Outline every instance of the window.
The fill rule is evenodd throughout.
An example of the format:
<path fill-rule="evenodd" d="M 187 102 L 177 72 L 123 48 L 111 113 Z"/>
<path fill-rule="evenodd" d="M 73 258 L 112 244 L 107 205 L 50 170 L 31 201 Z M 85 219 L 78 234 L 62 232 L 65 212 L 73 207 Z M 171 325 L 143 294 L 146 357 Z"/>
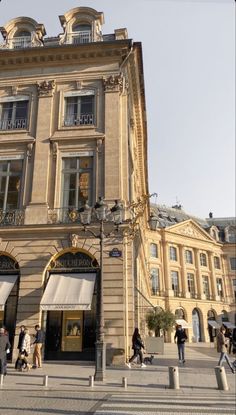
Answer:
<path fill-rule="evenodd" d="M 202 253 L 200 253 L 200 265 L 203 266 L 207 266 L 207 261 L 206 254 Z"/>
<path fill-rule="evenodd" d="M 175 261 L 177 261 L 177 249 L 175 247 L 171 246 L 170 246 L 170 252 L 169 250 L 170 254 L 170 260 Z"/>
<path fill-rule="evenodd" d="M 77 24 L 73 26 L 72 41 L 73 44 L 80 44 L 87 43 L 91 42 L 91 26 L 88 24 Z"/>
<path fill-rule="evenodd" d="M 63 207 L 69 207 L 78 208 L 82 206 L 86 200 L 91 207 L 93 201 L 92 198 L 93 191 L 92 187 L 93 175 L 93 157 L 69 157 L 67 158 L 63 158 L 62 181 L 63 185 L 62 190 L 63 203 Z"/>
<path fill-rule="evenodd" d="M 19 208 L 20 200 L 20 194 L 22 174 L 23 160 L 17 160 L 8 160 L 0 161 L 0 209 L 6 211 Z"/>
<path fill-rule="evenodd" d="M 158 249 L 157 244 L 153 243 L 151 243 L 150 246 L 150 256 L 154 258 L 158 258 Z"/>
<path fill-rule="evenodd" d="M 153 295 L 158 295 L 159 291 L 159 269 L 157 268 L 152 268 L 151 271 L 151 290 Z"/>
<path fill-rule="evenodd" d="M 220 263 L 220 258 L 216 256 L 214 256 L 214 266 L 216 269 L 220 269 L 221 268 Z"/>
<path fill-rule="evenodd" d="M 194 274 L 190 273 L 187 273 L 187 279 L 188 291 L 190 294 L 193 299 L 195 296 L 195 289 Z"/>
<path fill-rule="evenodd" d="M 64 126 L 68 127 L 69 126 L 92 125 L 94 125 L 94 95 L 85 95 L 81 96 L 65 97 L 65 107 Z"/>
<path fill-rule="evenodd" d="M 176 271 L 171 271 L 171 278 L 172 290 L 174 291 L 174 295 L 177 296 L 179 293 L 179 281 L 178 272 Z"/>
<path fill-rule="evenodd" d="M 20 101 L 10 102 L 5 102 L 0 104 L 0 130 L 19 129 L 25 129 L 27 128 L 28 106 L 28 101 L 18 100 Z"/>
<path fill-rule="evenodd" d="M 18 31 L 12 40 L 12 48 L 17 49 L 29 47 L 31 46 L 31 33 L 26 31 Z"/>
<path fill-rule="evenodd" d="M 231 256 L 230 261 L 231 270 L 236 270 L 236 258 L 232 257 Z"/>
<path fill-rule="evenodd" d="M 210 298 L 210 296 L 209 283 L 208 276 L 202 276 L 203 290 L 203 294 L 205 294 L 207 300 L 208 299 Z"/>
<path fill-rule="evenodd" d="M 217 278 L 216 281 L 217 292 L 218 296 L 220 296 L 221 299 L 223 296 L 223 287 L 222 280 L 221 278 Z"/>
<path fill-rule="evenodd" d="M 192 251 L 188 250 L 186 250 L 185 253 L 185 257 L 186 263 L 188 263 L 192 264 L 193 262 L 193 256 Z"/>

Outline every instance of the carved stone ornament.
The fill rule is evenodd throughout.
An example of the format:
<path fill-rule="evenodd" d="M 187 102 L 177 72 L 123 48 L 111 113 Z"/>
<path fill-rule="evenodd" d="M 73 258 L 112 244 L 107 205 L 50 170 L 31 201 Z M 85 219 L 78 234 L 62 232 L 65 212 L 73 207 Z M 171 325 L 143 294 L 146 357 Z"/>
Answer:
<path fill-rule="evenodd" d="M 30 160 L 32 156 L 33 144 L 34 143 L 29 143 L 27 146 L 27 156 L 29 160 Z"/>
<path fill-rule="evenodd" d="M 104 80 L 104 86 L 105 92 L 115 92 L 117 91 L 121 93 L 124 92 L 125 88 L 128 88 L 128 84 L 126 81 L 125 77 L 121 74 L 117 75 L 112 75 Z"/>
<path fill-rule="evenodd" d="M 18 87 L 16 86 L 11 86 L 11 91 L 13 96 L 17 95 Z"/>
<path fill-rule="evenodd" d="M 188 225 L 187 226 L 178 230 L 177 229 L 177 234 L 178 233 L 189 236 L 196 238 L 201 238 L 201 240 L 203 235 L 192 227 L 193 226 Z"/>
<path fill-rule="evenodd" d="M 80 242 L 79 235 L 75 234 L 71 234 L 70 236 L 71 246 L 74 248 L 78 248 L 80 244 Z"/>
<path fill-rule="evenodd" d="M 58 147 L 58 143 L 56 142 L 54 142 L 52 148 L 53 159 L 55 160 L 57 157 Z"/>
<path fill-rule="evenodd" d="M 48 81 L 44 80 L 46 81 L 39 82 L 37 83 L 38 95 L 41 96 L 52 96 L 53 92 L 55 88 L 55 82 L 54 80 Z"/>

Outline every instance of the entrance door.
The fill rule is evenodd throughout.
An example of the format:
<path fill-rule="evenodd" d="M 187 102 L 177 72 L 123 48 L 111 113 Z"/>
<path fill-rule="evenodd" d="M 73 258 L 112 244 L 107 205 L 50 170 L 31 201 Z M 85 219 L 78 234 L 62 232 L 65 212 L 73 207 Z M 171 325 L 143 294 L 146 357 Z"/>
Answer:
<path fill-rule="evenodd" d="M 61 347 L 62 351 L 71 352 L 82 352 L 83 324 L 83 311 L 63 311 L 63 317 L 62 342 Z"/>

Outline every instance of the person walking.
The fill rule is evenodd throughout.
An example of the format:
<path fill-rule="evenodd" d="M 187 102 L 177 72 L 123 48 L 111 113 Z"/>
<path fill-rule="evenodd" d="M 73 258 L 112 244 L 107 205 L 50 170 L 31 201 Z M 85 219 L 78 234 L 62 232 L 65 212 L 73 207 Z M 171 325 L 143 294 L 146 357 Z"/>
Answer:
<path fill-rule="evenodd" d="M 22 344 L 22 348 L 21 351 L 24 357 L 23 358 L 23 362 L 24 360 L 26 370 L 29 371 L 31 367 L 28 360 L 29 356 L 31 352 L 31 339 L 30 337 L 28 328 L 25 327 L 24 330 L 24 335 Z"/>
<path fill-rule="evenodd" d="M 178 325 L 176 331 L 174 338 L 175 342 L 176 344 L 177 342 L 179 361 L 181 363 L 185 363 L 185 341 L 187 340 L 187 336 L 185 331 L 182 327 L 182 325 Z"/>
<path fill-rule="evenodd" d="M 135 328 L 132 338 L 132 348 L 134 351 L 133 356 L 130 358 L 128 363 L 125 364 L 130 368 L 131 368 L 131 363 L 139 356 L 141 364 L 141 368 L 147 367 L 146 366 L 143 362 L 143 356 L 142 349 L 144 349 L 144 344 L 141 338 L 138 328 Z"/>
<path fill-rule="evenodd" d="M 7 352 L 10 348 L 11 346 L 9 340 L 8 335 L 5 334 L 5 330 L 2 326 L 0 329 L 0 374 L 6 375 L 7 373 Z"/>
<path fill-rule="evenodd" d="M 17 349 L 20 351 L 22 350 L 23 339 L 24 337 L 25 331 L 24 333 L 25 327 L 26 326 L 22 325 L 21 324 L 20 329 L 18 343 Z"/>
<path fill-rule="evenodd" d="M 42 366 L 42 358 L 41 356 L 42 348 L 44 340 L 44 333 L 41 329 L 39 325 L 36 325 L 35 328 L 36 333 L 35 335 L 35 339 L 33 343 L 34 347 L 33 358 L 33 364 L 32 368 L 36 369 L 37 368 L 41 368 Z"/>
<path fill-rule="evenodd" d="M 231 363 L 227 353 L 227 349 L 229 341 L 228 340 L 225 336 L 225 334 L 226 330 L 224 326 L 221 326 L 221 327 L 218 334 L 217 335 L 217 352 L 221 353 L 220 354 L 219 363 L 218 361 L 218 366 L 222 366 L 223 364 L 223 362 L 225 359 L 232 373 L 235 373 L 235 370 L 232 364 Z"/>

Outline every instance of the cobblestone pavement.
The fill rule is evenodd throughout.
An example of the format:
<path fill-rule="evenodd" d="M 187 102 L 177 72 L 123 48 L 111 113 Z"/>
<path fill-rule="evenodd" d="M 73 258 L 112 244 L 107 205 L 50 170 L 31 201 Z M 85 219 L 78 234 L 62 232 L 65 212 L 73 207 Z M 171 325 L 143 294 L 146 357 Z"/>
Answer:
<path fill-rule="evenodd" d="M 137 414 L 141 415 L 164 414 L 217 414 L 230 415 L 235 413 L 235 399 L 234 395 L 236 375 L 231 374 L 226 366 L 226 373 L 230 391 L 218 391 L 214 369 L 217 364 L 218 356 L 214 349 L 200 345 L 190 345 L 186 347 L 186 361 L 185 365 L 178 364 L 176 357 L 176 345 L 166 344 L 165 349 L 165 355 L 155 356 L 153 365 L 149 365 L 142 370 L 137 364 L 131 370 L 124 366 L 116 367 L 108 367 L 106 373 L 106 382 L 95 382 L 93 389 L 89 384 L 89 376 L 94 375 L 94 367 L 93 363 L 77 362 L 45 362 L 42 369 L 32 370 L 28 373 L 16 372 L 13 365 L 9 365 L 8 373 L 0 390 L 0 415 L 7 415 L 66 414 L 74 415 L 79 414 L 116 415 Z M 179 366 L 180 390 L 169 390 L 168 366 Z M 127 390 L 122 385 L 122 377 L 127 377 Z M 43 386 L 44 376 L 48 375 L 48 387 Z"/>

